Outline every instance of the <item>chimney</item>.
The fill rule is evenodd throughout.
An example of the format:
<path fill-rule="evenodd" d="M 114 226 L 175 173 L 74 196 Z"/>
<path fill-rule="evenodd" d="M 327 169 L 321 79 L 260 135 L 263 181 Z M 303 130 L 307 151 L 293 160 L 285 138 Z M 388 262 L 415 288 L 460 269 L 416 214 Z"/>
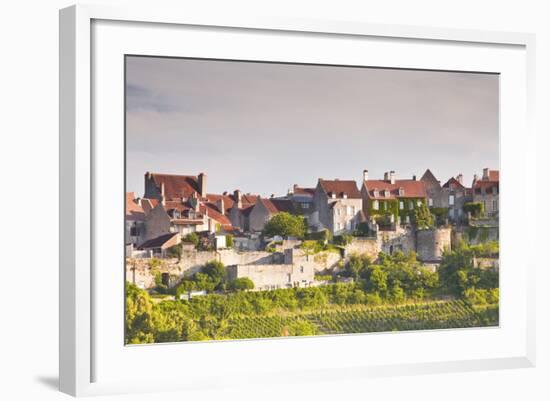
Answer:
<path fill-rule="evenodd" d="M 234 191 L 234 199 L 237 204 L 237 206 L 239 209 L 242 208 L 242 196 L 241 191 L 237 189 L 237 190 Z"/>
<path fill-rule="evenodd" d="M 389 181 L 389 172 L 385 172 L 384 175 L 384 181 Z"/>
<path fill-rule="evenodd" d="M 473 182 L 472 183 L 472 188 L 474 185 L 478 180 L 478 175 L 476 174 L 474 174 Z"/>
<path fill-rule="evenodd" d="M 482 180 L 489 180 L 489 168 L 484 168 L 483 171 L 483 176 Z"/>
<path fill-rule="evenodd" d="M 363 170 L 363 181 L 368 181 L 368 170 L 364 169 L 366 170 Z"/>
<path fill-rule="evenodd" d="M 395 184 L 395 171 L 390 171 L 390 182 L 391 184 Z"/>
<path fill-rule="evenodd" d="M 216 205 L 220 211 L 221 214 L 224 215 L 225 215 L 225 205 L 224 200 L 225 199 L 221 198 L 217 200 Z"/>
<path fill-rule="evenodd" d="M 459 173 L 456 178 L 457 181 L 461 184 L 463 184 L 463 177 L 462 173 Z"/>
<path fill-rule="evenodd" d="M 199 205 L 200 203 L 198 197 L 198 195 L 195 191 L 191 196 L 191 197 L 189 201 L 193 208 L 195 212 L 198 212 L 199 210 Z"/>
<path fill-rule="evenodd" d="M 412 178 L 413 181 L 417 181 L 417 176 L 415 175 L 413 175 Z"/>
<path fill-rule="evenodd" d="M 206 174 L 205 174 L 201 172 L 198 176 L 198 185 L 199 193 L 201 197 L 206 197 Z"/>
<path fill-rule="evenodd" d="M 165 185 L 163 181 L 160 186 L 160 190 L 161 196 L 164 200 L 165 198 Z"/>

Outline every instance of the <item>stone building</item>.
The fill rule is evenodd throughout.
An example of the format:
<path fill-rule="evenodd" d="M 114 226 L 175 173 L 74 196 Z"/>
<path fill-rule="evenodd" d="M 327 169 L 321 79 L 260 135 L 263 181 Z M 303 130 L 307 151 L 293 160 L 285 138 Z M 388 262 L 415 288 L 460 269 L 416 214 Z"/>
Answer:
<path fill-rule="evenodd" d="M 286 212 L 294 214 L 295 210 L 292 202 L 288 199 L 273 198 L 267 199 L 257 197 L 256 201 L 249 214 L 249 231 L 256 232 L 261 232 L 269 220 L 276 214 L 282 212 Z"/>
<path fill-rule="evenodd" d="M 134 247 L 140 244 L 145 238 L 145 212 L 133 192 L 126 192 L 125 213 L 125 244 Z"/>
<path fill-rule="evenodd" d="M 145 189 L 144 198 L 172 200 L 182 199 L 186 200 L 190 198 L 195 194 L 199 197 L 206 198 L 206 175 L 201 172 L 198 176 L 184 175 L 162 174 L 147 172 L 145 175 Z"/>
<path fill-rule="evenodd" d="M 294 183 L 292 190 L 288 195 L 287 198 L 291 200 L 296 214 L 303 215 L 309 227 L 310 225 L 311 216 L 314 212 L 314 198 L 315 188 L 301 187 Z"/>
<path fill-rule="evenodd" d="M 182 237 L 194 232 L 208 232 L 212 233 L 221 232 L 233 232 L 233 227 L 230 220 L 225 211 L 221 212 L 214 203 L 206 202 L 201 202 L 195 192 L 188 201 L 183 200 L 161 201 L 145 216 L 145 239 L 152 239 L 167 233 L 179 233 Z"/>
<path fill-rule="evenodd" d="M 402 223 L 408 222 L 413 211 L 427 201 L 427 194 L 424 182 L 417 180 L 415 176 L 411 179 L 396 179 L 395 171 L 385 172 L 383 180 L 376 180 L 369 179 L 368 170 L 363 170 L 363 183 L 361 191 L 362 197 L 362 205 L 363 211 L 368 218 L 382 218 L 389 219 L 391 223 L 395 223 L 400 218 Z"/>
<path fill-rule="evenodd" d="M 233 265 L 227 267 L 227 271 L 229 280 L 246 277 L 253 281 L 255 290 L 271 290 L 280 288 L 307 287 L 314 283 L 314 270 L 312 266 L 306 264 L 302 265 L 296 264 L 270 264 L 264 265 L 252 264 L 250 265 Z"/>
<path fill-rule="evenodd" d="M 484 168 L 482 178 L 478 179 L 475 175 L 472 185 L 473 202 L 481 202 L 484 206 L 484 211 L 487 216 L 492 217 L 498 216 L 499 210 L 499 170 L 491 170 L 488 168 Z"/>
<path fill-rule="evenodd" d="M 347 180 L 329 180 L 319 179 L 313 196 L 314 210 L 311 216 L 310 223 L 317 230 L 327 229 L 331 232 L 336 235 L 353 232 L 364 219 L 362 211 L 362 198 L 355 181 Z"/>
<path fill-rule="evenodd" d="M 448 209 L 447 217 L 452 221 L 456 222 L 461 220 L 464 214 L 463 209 L 464 203 L 472 200 L 471 193 L 471 189 L 465 186 L 463 182 L 463 175 L 459 174 L 455 177 L 451 177 L 445 184 L 441 185 L 430 170 L 428 168 L 420 180 L 425 184 L 428 200 L 428 206 L 432 208 L 443 208 Z"/>
<path fill-rule="evenodd" d="M 250 214 L 255 204 L 258 197 L 258 195 L 244 194 L 239 190 L 235 190 L 233 194 L 233 203 L 229 211 L 229 217 L 231 222 L 233 226 L 237 228 L 241 231 L 246 232 L 250 231 Z"/>

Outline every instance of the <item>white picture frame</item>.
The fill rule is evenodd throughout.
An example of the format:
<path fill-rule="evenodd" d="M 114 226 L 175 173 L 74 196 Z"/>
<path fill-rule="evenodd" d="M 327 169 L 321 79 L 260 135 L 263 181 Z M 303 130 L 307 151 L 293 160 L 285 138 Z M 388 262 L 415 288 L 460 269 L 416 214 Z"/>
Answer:
<path fill-rule="evenodd" d="M 420 373 L 527 367 L 535 365 L 534 252 L 530 252 L 532 245 L 525 241 L 514 247 L 505 245 L 523 241 L 513 233 L 515 228 L 533 229 L 537 217 L 536 206 L 527 204 L 526 191 L 511 191 L 512 186 L 535 190 L 535 135 L 530 126 L 534 95 L 534 36 L 530 34 L 367 24 L 362 22 L 301 20 L 265 18 L 236 20 L 203 15 L 187 15 L 184 10 L 171 10 L 78 5 L 60 11 L 60 390 L 73 396 L 173 389 L 202 389 L 243 384 L 249 379 L 267 385 L 279 380 L 323 380 L 350 377 L 358 380 L 368 377 Z M 110 343 L 109 336 L 116 337 L 123 324 L 121 311 L 106 318 L 106 303 L 123 305 L 115 292 L 123 286 L 117 279 L 109 286 L 97 263 L 111 256 L 110 252 L 95 252 L 104 239 L 96 237 L 110 214 L 96 196 L 120 185 L 120 178 L 105 180 L 105 169 L 119 170 L 121 165 L 111 162 L 118 153 L 122 133 L 115 129 L 109 138 L 102 136 L 99 142 L 93 135 L 103 128 L 119 127 L 121 117 L 104 115 L 104 92 L 97 82 L 121 82 L 120 70 L 110 77 L 109 70 L 126 51 L 126 44 L 138 40 L 141 30 L 148 29 L 147 39 L 128 47 L 154 55 L 155 40 L 182 31 L 184 36 L 186 27 L 198 35 L 213 37 L 238 35 L 245 40 L 250 35 L 262 35 L 262 39 L 273 43 L 257 59 L 271 58 L 284 61 L 287 56 L 276 53 L 277 42 L 294 35 L 305 41 L 338 39 L 343 49 L 338 57 L 345 61 L 347 41 L 384 40 L 386 47 L 403 40 L 400 46 L 426 46 L 425 54 L 477 51 L 481 60 L 490 47 L 497 55 L 485 67 L 470 54 L 468 62 L 480 71 L 500 72 L 506 79 L 502 93 L 501 138 L 501 166 L 504 172 L 502 187 L 503 228 L 502 238 L 502 302 L 507 302 L 507 294 L 514 294 L 514 307 L 504 308 L 501 328 L 495 329 L 343 336 L 283 340 L 263 340 L 146 346 L 125 348 L 122 341 Z M 195 364 L 192 369 L 183 369 L 175 375 L 160 371 L 148 379 L 122 374 L 141 360 L 150 362 L 164 358 L 174 352 L 184 352 Z M 439 359 L 426 350 L 424 359 L 406 349 L 407 342 L 414 345 L 453 341 L 459 353 L 462 345 L 472 345 L 478 338 L 480 347 L 462 358 L 441 352 Z M 256 356 L 261 352 L 275 356 L 290 352 L 303 356 L 312 355 L 319 346 L 324 347 L 329 363 L 313 359 L 308 363 L 295 363 L 287 370 L 283 359 L 268 369 Z M 365 347 L 365 338 L 379 348 L 389 340 L 399 357 L 389 359 L 370 351 L 368 359 L 358 351 L 346 361 L 335 358 L 345 346 Z M 231 365 L 222 363 L 212 372 L 207 362 L 216 355 L 223 359 L 242 355 L 242 360 Z M 415 61 L 416 68 L 446 69 L 453 62 L 445 60 L 428 64 L 427 58 Z M 384 61 L 380 49 L 378 65 L 397 67 L 401 61 Z M 514 219 L 504 211 L 511 205 L 522 210 Z M 108 108 L 121 113 L 119 97 L 114 97 Z M 170 44 L 166 44 L 159 54 L 171 56 Z M 255 46 L 232 49 L 245 53 Z M 103 127 L 103 116 L 114 124 Z M 96 299 L 99 287 L 105 299 Z M 517 90 L 517 99 L 511 99 L 512 90 Z M 531 256 L 520 259 L 520 250 Z M 505 270 L 514 264 L 522 269 Z M 245 381 L 237 378 L 244 373 L 248 375 Z M 197 48 L 192 55 L 205 51 Z"/>

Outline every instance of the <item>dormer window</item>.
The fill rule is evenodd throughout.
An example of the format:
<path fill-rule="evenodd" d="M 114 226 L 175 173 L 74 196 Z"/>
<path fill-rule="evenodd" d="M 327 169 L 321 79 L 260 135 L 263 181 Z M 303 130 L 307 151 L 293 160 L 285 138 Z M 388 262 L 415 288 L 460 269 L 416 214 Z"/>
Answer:
<path fill-rule="evenodd" d="M 403 196 L 405 195 L 405 191 L 403 187 L 400 187 L 399 190 L 399 196 Z"/>
<path fill-rule="evenodd" d="M 332 199 L 335 199 L 336 198 L 336 194 L 332 192 L 329 194 Z"/>
<path fill-rule="evenodd" d="M 174 210 L 173 213 L 173 217 L 174 219 L 178 219 L 182 216 L 180 216 L 180 212 L 178 210 Z"/>
<path fill-rule="evenodd" d="M 385 189 L 384 192 L 384 197 L 389 197 L 390 195 L 390 191 L 387 189 Z"/>
<path fill-rule="evenodd" d="M 373 197 L 377 198 L 378 196 L 379 198 L 379 192 L 377 188 L 376 187 L 373 191 Z"/>
<path fill-rule="evenodd" d="M 342 197 L 343 199 L 347 199 L 347 194 L 346 193 L 342 193 Z"/>

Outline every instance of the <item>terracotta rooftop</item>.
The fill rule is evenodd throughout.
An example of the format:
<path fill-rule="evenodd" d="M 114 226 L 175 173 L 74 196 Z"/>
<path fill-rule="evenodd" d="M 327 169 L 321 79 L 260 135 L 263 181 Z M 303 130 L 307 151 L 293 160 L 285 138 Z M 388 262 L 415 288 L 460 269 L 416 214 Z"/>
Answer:
<path fill-rule="evenodd" d="M 295 185 L 293 188 L 293 194 L 296 195 L 306 195 L 313 196 L 314 192 L 315 192 L 315 188 L 311 188 L 301 187 Z"/>
<path fill-rule="evenodd" d="M 344 194 L 348 198 L 359 199 L 361 198 L 361 194 L 357 188 L 356 182 L 352 180 L 327 180 L 319 179 L 319 184 L 321 187 L 327 194 L 330 198 L 334 194 L 336 198 L 344 198 Z"/>
<path fill-rule="evenodd" d="M 423 198 L 427 196 L 426 193 L 425 183 L 423 181 L 411 180 L 395 180 L 394 184 L 388 181 L 380 180 L 369 180 L 363 182 L 368 192 L 370 198 L 382 200 L 386 199 L 409 198 Z M 388 196 L 384 196 L 384 190 L 390 191 L 389 192 Z M 403 194 L 399 195 L 399 188 L 403 188 Z M 377 197 L 374 193 L 376 189 L 379 192 Z"/>
<path fill-rule="evenodd" d="M 164 193 L 167 200 L 186 198 L 190 198 L 193 193 L 199 193 L 198 176 L 163 174 L 151 173 L 151 176 L 155 184 L 160 192 L 161 184 L 164 183 Z"/>
<path fill-rule="evenodd" d="M 134 192 L 126 192 L 126 206 L 125 211 L 126 219 L 128 220 L 141 221 L 145 219 L 145 213 L 142 207 L 135 201 L 136 197 Z"/>

